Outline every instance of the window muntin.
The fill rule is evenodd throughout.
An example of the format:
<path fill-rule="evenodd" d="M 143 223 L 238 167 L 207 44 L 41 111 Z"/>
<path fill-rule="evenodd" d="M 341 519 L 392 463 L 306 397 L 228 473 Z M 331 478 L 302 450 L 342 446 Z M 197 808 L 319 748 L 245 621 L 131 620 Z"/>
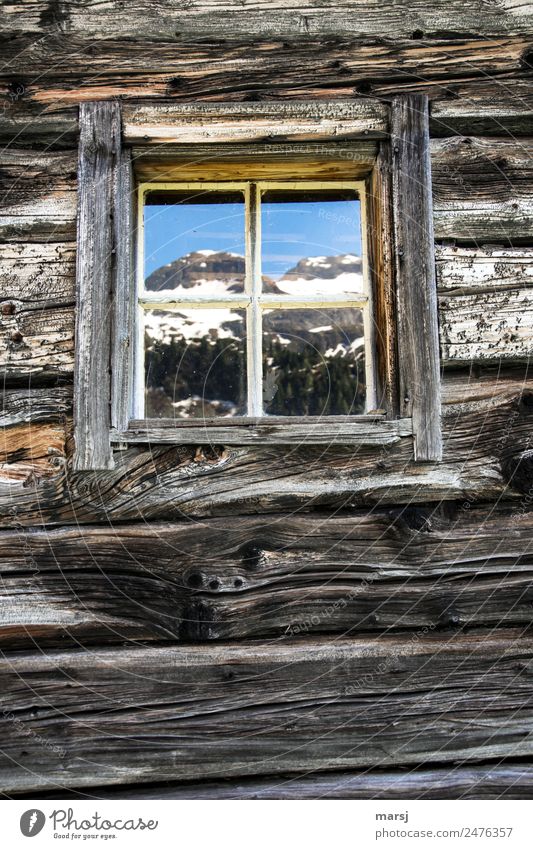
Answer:
<path fill-rule="evenodd" d="M 374 407 L 374 393 L 370 339 L 370 302 L 366 268 L 364 184 L 352 182 L 271 182 L 251 181 L 236 183 L 152 183 L 139 186 L 138 297 L 135 418 L 196 418 L 286 416 L 358 415 Z M 163 256 L 168 262 L 154 269 L 154 258 Z"/>

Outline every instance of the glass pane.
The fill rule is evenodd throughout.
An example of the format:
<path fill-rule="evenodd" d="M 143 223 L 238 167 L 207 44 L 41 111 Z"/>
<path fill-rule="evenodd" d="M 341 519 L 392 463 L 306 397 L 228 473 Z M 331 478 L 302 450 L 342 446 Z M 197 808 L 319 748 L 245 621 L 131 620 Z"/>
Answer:
<path fill-rule="evenodd" d="M 263 193 L 261 209 L 263 290 L 273 294 L 284 293 L 300 297 L 363 294 L 361 246 L 360 202 L 355 192 L 350 190 L 290 191 L 271 190 Z"/>
<path fill-rule="evenodd" d="M 359 309 L 295 309 L 265 311 L 263 327 L 263 400 L 265 413 L 272 415 L 300 416 L 313 415 L 357 415 L 365 412 L 365 362 L 363 316 Z"/>
<path fill-rule="evenodd" d="M 228 309 L 190 309 L 177 311 L 150 310 L 145 312 L 145 417 L 195 418 L 228 417 L 246 414 L 245 315 L 245 311 Z"/>
<path fill-rule="evenodd" d="M 229 292 L 243 292 L 245 272 L 244 197 L 243 192 L 227 191 L 206 191 L 199 188 L 193 192 L 173 191 L 153 191 L 146 194 L 144 210 L 144 267 L 145 289 L 150 292 L 171 291 L 175 295 L 182 293 L 192 297 L 219 297 Z"/>

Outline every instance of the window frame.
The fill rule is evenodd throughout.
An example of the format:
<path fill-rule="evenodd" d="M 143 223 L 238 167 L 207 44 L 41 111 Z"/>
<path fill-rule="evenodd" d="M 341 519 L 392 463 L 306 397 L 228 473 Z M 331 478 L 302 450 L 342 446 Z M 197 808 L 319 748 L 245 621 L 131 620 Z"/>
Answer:
<path fill-rule="evenodd" d="M 137 203 L 136 254 L 136 290 L 134 371 L 131 409 L 132 420 L 143 420 L 147 427 L 156 428 L 166 420 L 146 417 L 144 403 L 145 388 L 144 341 L 144 323 L 142 317 L 147 309 L 181 309 L 207 308 L 224 303 L 246 311 L 247 416 L 231 416 L 233 425 L 247 425 L 252 418 L 258 424 L 264 419 L 266 424 L 289 424 L 295 421 L 302 421 L 302 417 L 267 414 L 263 409 L 262 334 L 264 309 L 326 308 L 330 309 L 359 308 L 363 315 L 365 359 L 366 396 L 365 413 L 346 416 L 305 416 L 305 421 L 314 424 L 331 418 L 356 420 L 376 408 L 376 396 L 372 315 L 372 288 L 369 280 L 366 217 L 366 182 L 359 180 L 261 180 L 244 178 L 240 181 L 141 182 L 136 185 Z M 211 192 L 235 191 L 243 193 L 245 212 L 244 232 L 245 244 L 246 277 L 242 295 L 227 295 L 219 299 L 193 297 L 169 299 L 146 293 L 144 286 L 144 207 L 146 195 L 151 192 L 194 191 L 201 189 Z M 278 297 L 262 293 L 261 246 L 261 195 L 268 190 L 306 191 L 335 190 L 353 190 L 360 204 L 361 258 L 364 297 L 310 297 L 306 298 L 287 295 Z M 223 425 L 227 419 L 219 417 L 196 419 L 171 419 L 169 426 L 191 426 L 198 424 L 209 427 Z"/>
<path fill-rule="evenodd" d="M 367 99 L 328 102 L 164 104 L 146 107 L 109 102 L 83 103 L 80 107 L 76 337 L 74 387 L 74 471 L 104 470 L 114 468 L 114 451 L 130 444 L 214 443 L 219 444 L 341 444 L 388 447 L 410 439 L 415 462 L 440 462 L 441 456 L 439 352 L 429 149 L 429 109 L 426 95 L 400 95 L 387 104 Z M 377 393 L 382 410 L 362 416 L 324 416 L 316 422 L 285 417 L 247 418 L 245 423 L 218 418 L 213 424 L 200 420 L 157 420 L 157 426 L 130 418 L 133 383 L 133 310 L 135 302 L 134 242 L 134 167 L 149 149 L 152 159 L 163 153 L 167 162 L 182 155 L 185 147 L 193 160 L 195 150 L 214 151 L 239 144 L 254 161 L 265 153 L 284 155 L 297 149 L 304 158 L 309 149 L 329 151 L 349 148 L 357 175 L 366 181 L 368 255 L 375 318 L 380 330 L 375 336 Z M 377 142 L 377 151 L 369 163 L 368 148 Z"/>

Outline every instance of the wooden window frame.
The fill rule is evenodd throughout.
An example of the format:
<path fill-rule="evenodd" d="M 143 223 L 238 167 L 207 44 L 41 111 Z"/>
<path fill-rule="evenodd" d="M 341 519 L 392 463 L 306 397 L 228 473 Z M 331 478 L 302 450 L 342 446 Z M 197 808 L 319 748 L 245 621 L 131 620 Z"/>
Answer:
<path fill-rule="evenodd" d="M 427 98 L 421 94 L 396 97 L 390 106 L 366 101 L 279 104 L 189 104 L 122 110 L 117 102 L 85 103 L 80 108 L 76 347 L 74 401 L 75 471 L 113 469 L 113 449 L 131 443 L 289 444 L 304 441 L 310 444 L 390 445 L 411 435 L 415 462 L 438 462 L 443 454 L 440 426 L 440 379 Z M 379 328 L 370 338 L 376 364 L 374 382 L 381 409 L 373 414 L 314 418 L 272 417 L 214 420 L 137 420 L 132 417 L 136 293 L 134 251 L 135 211 L 135 170 L 140 164 L 138 181 L 150 174 L 170 173 L 185 153 L 199 172 L 206 151 L 213 157 L 223 149 L 228 164 L 235 147 L 238 156 L 250 157 L 258 168 L 277 173 L 281 156 L 286 172 L 288 152 L 306 165 L 307 172 L 323 173 L 321 156 L 327 160 L 326 169 L 343 171 L 342 156 L 347 150 L 345 168 L 357 183 L 364 177 L 368 225 L 361 235 L 367 242 L 374 324 Z"/>

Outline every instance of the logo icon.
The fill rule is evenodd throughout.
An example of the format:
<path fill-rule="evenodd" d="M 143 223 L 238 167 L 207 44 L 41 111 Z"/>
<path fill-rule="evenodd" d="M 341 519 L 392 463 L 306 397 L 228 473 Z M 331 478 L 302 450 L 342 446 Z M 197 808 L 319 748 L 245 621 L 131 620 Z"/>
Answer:
<path fill-rule="evenodd" d="M 45 824 L 46 818 L 44 813 L 37 809 L 30 809 L 23 813 L 20 819 L 20 828 L 23 835 L 27 837 L 32 837 L 40 833 Z"/>

